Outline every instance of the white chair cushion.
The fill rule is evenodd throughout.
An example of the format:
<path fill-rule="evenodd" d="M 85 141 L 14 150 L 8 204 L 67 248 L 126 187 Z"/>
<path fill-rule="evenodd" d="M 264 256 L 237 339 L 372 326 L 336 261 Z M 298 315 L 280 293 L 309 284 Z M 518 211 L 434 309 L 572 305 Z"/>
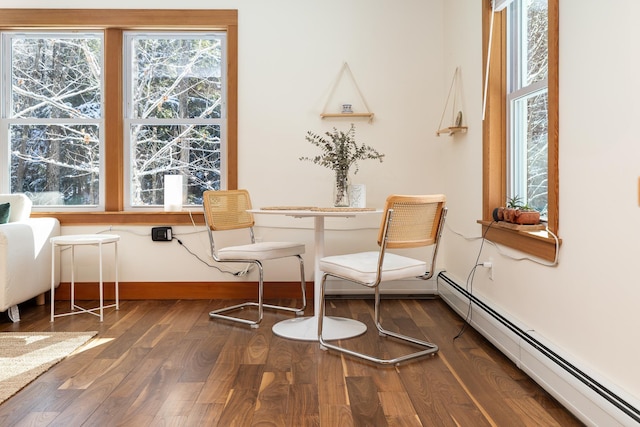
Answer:
<path fill-rule="evenodd" d="M 370 252 L 366 252 L 333 256 L 325 257 L 320 260 L 319 267 L 323 272 L 337 275 L 364 284 L 375 283 L 379 252 L 375 251 Z M 427 266 L 427 262 L 387 252 L 384 259 L 381 280 L 386 281 L 416 277 L 422 275 L 426 272 Z"/>
<path fill-rule="evenodd" d="M 305 252 L 305 248 L 304 244 L 288 242 L 261 242 L 259 243 L 228 247 L 218 250 L 217 254 L 220 260 L 265 260 L 281 258 L 291 256 L 300 255 Z"/>
<path fill-rule="evenodd" d="M 23 221 L 29 218 L 30 216 L 32 206 L 32 202 L 25 194 L 17 193 L 15 194 L 0 194 L 0 203 L 10 203 L 10 210 L 9 223 L 14 222 Z"/>

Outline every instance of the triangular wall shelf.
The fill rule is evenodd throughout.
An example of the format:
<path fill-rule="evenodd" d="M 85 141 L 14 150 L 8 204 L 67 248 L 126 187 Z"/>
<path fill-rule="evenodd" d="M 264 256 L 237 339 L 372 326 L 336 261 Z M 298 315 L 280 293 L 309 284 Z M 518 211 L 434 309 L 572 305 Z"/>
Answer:
<path fill-rule="evenodd" d="M 466 133 L 468 128 L 465 124 L 465 119 L 462 107 L 457 104 L 461 103 L 459 89 L 460 84 L 459 80 L 460 74 L 460 69 L 457 67 L 454 74 L 439 126 L 436 135 L 447 134 L 450 136 L 459 133 Z M 443 127 L 443 123 L 451 98 L 452 92 L 453 90 L 453 101 L 451 107 L 451 116 L 450 125 L 446 127 Z"/>
<path fill-rule="evenodd" d="M 374 115 L 370 110 L 359 88 L 351 70 L 347 62 L 345 62 L 339 74 L 332 87 L 322 112 L 320 115 L 323 118 L 368 118 L 370 123 L 373 119 Z M 336 89 L 338 86 L 342 78 L 346 74 L 347 74 L 356 90 L 361 102 L 364 106 L 366 111 L 350 112 L 335 112 L 333 113 L 327 112 L 328 106 L 332 100 Z"/>

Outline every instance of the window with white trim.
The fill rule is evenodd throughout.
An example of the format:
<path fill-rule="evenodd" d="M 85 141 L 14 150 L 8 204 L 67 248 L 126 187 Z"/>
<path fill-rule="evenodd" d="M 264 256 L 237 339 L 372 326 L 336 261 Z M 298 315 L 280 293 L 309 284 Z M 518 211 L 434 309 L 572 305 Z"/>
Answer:
<path fill-rule="evenodd" d="M 0 157 L 7 168 L 2 168 L 0 180 L 2 192 L 26 193 L 36 205 L 81 208 L 97 208 L 103 204 L 104 186 L 100 178 L 103 174 L 103 80 L 102 76 L 103 40 L 101 32 L 10 32 L 2 32 L 2 111 L 0 119 Z"/>
<path fill-rule="evenodd" d="M 545 217 L 548 209 L 548 11 L 547 0 L 515 0 L 507 7 L 507 159 L 507 195 L 509 199 L 518 199 L 521 203 L 537 210 Z"/>
<path fill-rule="evenodd" d="M 546 260 L 554 260 L 557 256 L 559 221 L 559 174 L 558 165 L 559 143 L 559 83 L 558 79 L 559 59 L 559 0 L 483 0 L 483 36 L 485 52 L 485 89 L 483 131 L 483 197 L 482 216 L 483 234 L 489 240 Z M 535 231 L 515 230 L 493 226 L 493 211 L 517 195 L 522 203 L 541 210 L 548 230 Z"/>
<path fill-rule="evenodd" d="M 183 174 L 185 205 L 198 205 L 198 192 L 204 188 L 237 188 L 237 140 L 238 12 L 233 9 L 180 10 L 178 14 L 164 9 L 137 11 L 112 9 L 73 9 L 60 14 L 58 9 L 5 9 L 0 16 L 0 159 L 0 192 L 27 192 L 34 201 L 32 216 L 54 216 L 64 224 L 166 224 L 170 218 L 172 224 L 192 223 L 200 214 L 191 210 L 166 213 L 162 208 L 160 174 Z M 183 68 L 182 77 L 173 80 L 185 84 L 176 93 L 168 82 L 182 63 L 177 56 L 188 51 L 170 53 L 173 65 L 165 62 L 165 68 L 151 78 L 157 86 L 145 87 L 147 99 L 139 98 L 139 105 L 147 109 L 149 122 L 140 126 L 144 132 L 135 135 L 139 143 L 137 158 L 129 155 L 133 146 L 127 139 L 131 134 L 132 120 L 143 120 L 144 115 L 126 115 L 133 110 L 126 107 L 125 36 L 127 32 L 151 35 L 168 35 L 182 43 L 201 43 L 202 60 L 189 63 Z M 33 108 L 22 111 L 14 107 L 15 93 L 22 95 L 19 78 L 12 82 L 13 64 L 10 37 L 43 34 L 53 39 L 62 40 L 96 35 L 100 40 L 99 51 L 81 51 L 78 39 L 73 53 L 70 46 L 52 49 L 55 54 L 69 52 L 56 67 L 50 60 L 44 63 L 49 73 L 28 75 L 32 79 L 44 77 L 40 84 L 34 80 L 33 88 L 41 92 L 32 98 Z M 23 65 L 45 59 L 39 46 L 30 53 L 25 51 Z M 132 178 L 140 181 L 139 205 L 131 204 Z M 99 93 L 83 81 L 92 72 L 100 85 Z M 29 128 L 31 151 L 24 151 L 25 139 L 15 137 Z M 64 145 L 66 152 L 46 152 L 45 148 Z M 57 81 L 64 77 L 70 78 L 66 84 L 53 85 L 45 79 Z M 156 161 L 167 153 L 171 153 L 172 162 Z M 176 102 L 186 101 L 187 109 L 176 109 Z M 10 143 L 9 126 L 14 126 L 14 143 Z M 18 166 L 11 167 L 11 155 Z M 137 83 L 142 84 L 145 76 L 140 76 Z M 37 110 L 44 103 L 54 104 Z M 136 166 L 136 175 L 132 175 L 132 165 Z"/>
<path fill-rule="evenodd" d="M 125 138 L 127 159 L 128 206 L 133 208 L 142 207 L 156 207 L 163 204 L 164 175 L 181 175 L 183 186 L 183 205 L 201 205 L 203 191 L 224 188 L 222 168 L 225 145 L 225 103 L 224 94 L 225 68 L 225 37 L 224 33 L 176 32 L 151 33 L 130 31 L 124 33 L 125 80 Z"/>

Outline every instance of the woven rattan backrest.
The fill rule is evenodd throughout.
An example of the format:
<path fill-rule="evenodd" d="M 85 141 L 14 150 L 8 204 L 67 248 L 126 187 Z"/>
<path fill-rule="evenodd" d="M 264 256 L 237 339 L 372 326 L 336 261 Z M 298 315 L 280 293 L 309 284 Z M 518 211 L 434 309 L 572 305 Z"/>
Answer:
<path fill-rule="evenodd" d="M 380 245 L 383 237 L 387 215 L 392 211 L 392 216 L 388 226 L 387 235 L 387 248 L 411 248 L 434 245 L 439 237 L 440 223 L 442 219 L 442 211 L 445 206 L 446 199 L 444 195 L 437 195 L 422 195 L 418 196 L 408 195 L 391 195 L 386 199 L 384 214 L 377 241 Z"/>
<path fill-rule="evenodd" d="M 251 203 L 248 191 L 244 190 L 220 190 L 218 191 L 210 190 L 203 193 L 203 202 L 204 212 L 207 223 L 211 230 L 216 231 L 248 228 L 254 226 L 254 219 L 252 214 L 246 210 L 251 209 Z"/>

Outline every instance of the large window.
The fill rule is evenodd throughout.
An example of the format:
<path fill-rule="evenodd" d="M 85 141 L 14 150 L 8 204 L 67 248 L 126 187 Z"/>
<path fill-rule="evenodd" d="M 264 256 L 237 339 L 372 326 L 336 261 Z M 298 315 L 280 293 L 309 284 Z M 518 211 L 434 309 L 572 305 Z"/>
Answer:
<path fill-rule="evenodd" d="M 184 205 L 201 205 L 203 191 L 221 188 L 223 179 L 221 169 L 224 165 L 225 104 L 223 87 L 225 66 L 224 55 L 224 34 L 188 33 L 152 33 L 126 32 L 125 37 L 125 74 L 127 79 L 125 86 L 125 135 L 129 164 L 126 182 L 129 186 L 128 197 L 130 207 L 158 206 L 164 203 L 164 175 L 182 175 Z"/>
<path fill-rule="evenodd" d="M 544 219 L 548 209 L 548 143 L 548 13 L 547 0 L 519 0 L 511 3 L 507 9 L 507 107 L 508 129 L 507 139 L 508 177 L 507 186 L 508 198 L 520 200 L 524 204 L 541 212 Z"/>
<path fill-rule="evenodd" d="M 3 192 L 26 193 L 36 205 L 49 205 L 82 207 L 101 206 L 101 161 L 103 126 L 103 91 L 102 72 L 103 42 L 101 33 L 29 32 L 2 32 L 2 117 L 0 121 L 0 141 L 3 163 L 10 165 L 2 171 Z"/>
<path fill-rule="evenodd" d="M 547 222 L 549 231 L 557 235 L 559 222 L 558 165 L 558 0 L 517 0 L 496 2 L 510 5 L 503 11 L 493 11 L 494 1 L 486 0 L 483 7 L 485 57 L 491 61 L 488 65 L 486 110 L 483 128 L 483 226 L 490 227 L 493 209 L 504 204 L 509 199 L 517 197 L 520 201 L 540 211 Z M 546 231 L 536 232 L 515 231 L 492 227 L 485 233 L 488 239 L 545 259 L 555 259 L 556 240 Z"/>
<path fill-rule="evenodd" d="M 205 189 L 237 188 L 237 10 L 31 10 L 9 9 L 0 14 L 1 50 L 0 54 L 2 109 L 0 120 L 0 161 L 9 167 L 0 169 L 0 192 L 27 192 L 34 201 L 36 215 L 54 214 L 64 223 L 165 223 L 167 214 L 162 211 L 164 175 L 183 175 L 185 205 L 198 205 Z M 170 213 L 172 223 L 186 223 L 191 221 L 188 213 Z"/>

